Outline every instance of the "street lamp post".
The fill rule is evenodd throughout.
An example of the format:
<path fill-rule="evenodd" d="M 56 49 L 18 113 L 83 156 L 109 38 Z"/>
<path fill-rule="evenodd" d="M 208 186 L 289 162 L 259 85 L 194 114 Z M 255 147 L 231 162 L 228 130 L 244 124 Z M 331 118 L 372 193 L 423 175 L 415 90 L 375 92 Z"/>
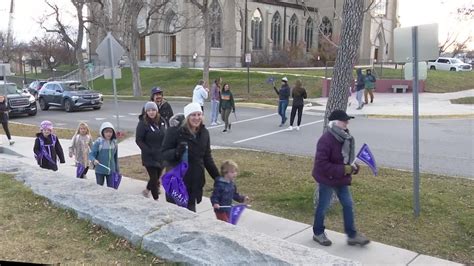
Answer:
<path fill-rule="evenodd" d="M 54 70 L 53 65 L 55 61 L 54 57 L 52 56 L 51 55 L 49 59 L 50 63 L 51 70 L 53 77 L 53 81 L 54 79 Z"/>
<path fill-rule="evenodd" d="M 24 54 L 21 58 L 23 69 L 23 84 L 26 85 L 26 68 L 25 66 L 26 62 L 26 58 Z"/>

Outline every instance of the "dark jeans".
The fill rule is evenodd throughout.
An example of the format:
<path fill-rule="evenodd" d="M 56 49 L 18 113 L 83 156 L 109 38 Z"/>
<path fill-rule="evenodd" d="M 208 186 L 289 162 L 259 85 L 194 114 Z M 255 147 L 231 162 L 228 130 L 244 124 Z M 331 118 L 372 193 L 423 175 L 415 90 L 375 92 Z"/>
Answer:
<path fill-rule="evenodd" d="M 96 173 L 96 180 L 97 184 L 103 186 L 105 179 L 108 187 L 112 187 L 113 189 L 113 181 L 111 175 L 107 175 L 98 173 Z"/>
<path fill-rule="evenodd" d="M 296 114 L 297 111 L 298 113 L 297 127 L 298 126 L 300 126 L 301 122 L 303 109 L 303 105 L 299 106 L 293 106 L 291 112 L 290 121 L 290 125 L 293 126 L 294 121 Z"/>
<path fill-rule="evenodd" d="M 150 179 L 149 180 L 146 188 L 151 191 L 153 199 L 157 200 L 159 198 L 160 190 L 159 192 L 160 186 L 160 181 L 159 179 L 161 175 L 163 169 L 159 167 L 146 167 L 146 169 L 148 173 Z"/>
<path fill-rule="evenodd" d="M 2 124 L 3 130 L 4 130 L 6 135 L 9 141 L 10 139 L 11 141 L 11 136 L 8 126 L 8 120 L 5 121 L 4 119 L 1 124 Z"/>
<path fill-rule="evenodd" d="M 343 212 L 344 228 L 345 232 L 350 238 L 355 237 L 357 232 L 355 228 L 353 209 L 353 203 L 350 191 L 348 186 L 333 187 L 322 184 L 319 184 L 319 199 L 314 218 L 313 231 L 314 235 L 318 235 L 323 233 L 325 229 L 324 222 L 326 212 L 330 204 L 332 196 L 333 191 L 335 191 L 340 202 L 343 208 Z"/>
<path fill-rule="evenodd" d="M 287 100 L 279 100 L 278 111 L 278 113 L 281 117 L 281 124 L 284 124 L 286 121 L 287 120 L 286 115 L 286 110 L 288 106 L 289 101 Z"/>

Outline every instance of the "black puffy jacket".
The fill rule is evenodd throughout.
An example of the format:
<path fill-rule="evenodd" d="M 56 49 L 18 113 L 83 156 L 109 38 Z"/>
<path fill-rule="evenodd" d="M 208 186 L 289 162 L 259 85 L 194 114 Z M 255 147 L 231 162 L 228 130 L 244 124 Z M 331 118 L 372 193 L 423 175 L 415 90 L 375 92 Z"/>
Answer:
<path fill-rule="evenodd" d="M 154 124 L 152 125 L 145 122 L 141 115 L 136 129 L 136 144 L 140 147 L 141 151 L 142 165 L 148 167 L 162 167 L 162 161 L 161 148 L 162 144 L 165 134 L 166 129 L 164 120 L 161 118 L 159 125 Z"/>

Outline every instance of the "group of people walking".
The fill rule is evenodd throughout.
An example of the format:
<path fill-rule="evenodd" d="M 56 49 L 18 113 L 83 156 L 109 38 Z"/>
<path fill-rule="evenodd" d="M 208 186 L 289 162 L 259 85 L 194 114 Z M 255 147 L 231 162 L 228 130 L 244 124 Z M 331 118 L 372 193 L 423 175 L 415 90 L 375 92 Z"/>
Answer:
<path fill-rule="evenodd" d="M 233 200 L 245 203 L 250 199 L 238 193 L 234 182 L 238 172 L 238 165 L 230 160 L 223 161 L 219 171 L 213 158 L 209 130 L 204 126 L 203 105 L 198 101 L 187 104 L 181 114 L 174 114 L 170 104 L 163 97 L 164 91 L 160 88 L 156 87 L 151 90 L 150 101 L 145 103 L 139 116 L 136 129 L 135 140 L 141 151 L 141 159 L 150 179 L 142 193 L 146 198 L 151 194 L 154 200 L 158 200 L 160 193 L 160 178 L 164 171 L 168 171 L 185 159 L 188 164 L 188 169 L 182 178 L 189 197 L 187 209 L 196 212 L 196 205 L 202 201 L 206 170 L 214 180 L 214 190 L 210 199 L 217 219 L 229 222 L 231 204 Z M 355 162 L 355 141 L 348 128 L 349 120 L 355 118 L 340 110 L 334 110 L 329 117 L 328 130 L 322 135 L 317 144 L 315 160 L 312 174 L 318 185 L 319 201 L 314 213 L 313 240 L 322 245 L 328 246 L 332 244 L 325 232 L 324 219 L 334 191 L 343 207 L 344 229 L 348 237 L 347 244 L 352 245 L 366 245 L 371 241 L 356 230 L 351 195 L 349 188 L 353 175 L 358 174 L 360 167 Z M 103 185 L 105 181 L 108 187 L 113 187 L 112 172 L 119 172 L 117 135 L 112 124 L 105 121 L 100 128 L 100 137 L 93 141 L 87 124 L 81 121 L 69 147 L 69 157 L 74 157 L 77 165 L 84 165 L 84 170 L 76 177 L 84 179 L 89 167 L 94 168 L 97 184 Z M 65 159 L 61 145 L 53 130 L 53 124 L 49 120 L 40 123 L 40 130 L 35 141 L 34 150 L 35 156 L 40 167 L 58 171 L 57 162 L 64 163 Z M 297 112 L 298 116 L 296 130 L 300 127 L 302 111 L 307 94 L 300 80 L 296 81 L 293 90 L 289 88 L 286 76 L 279 91 L 274 87 L 280 98 L 278 110 L 281 117 L 281 127 L 287 122 L 285 114 L 290 94 L 293 98 L 293 102 L 290 123 L 291 130 Z M 211 89 L 211 101 L 218 101 L 218 110 L 214 104 L 211 110 L 220 111 L 225 122 L 230 110 L 235 111 L 233 98 L 227 83 L 220 88 L 221 79 L 216 79 Z M 208 91 L 201 81 L 195 90 L 201 93 L 202 98 L 207 98 Z M 168 202 L 175 203 L 172 197 L 165 195 Z M 217 117 L 211 115 L 213 123 L 217 124 Z M 224 130 L 230 129 L 230 122 Z"/>

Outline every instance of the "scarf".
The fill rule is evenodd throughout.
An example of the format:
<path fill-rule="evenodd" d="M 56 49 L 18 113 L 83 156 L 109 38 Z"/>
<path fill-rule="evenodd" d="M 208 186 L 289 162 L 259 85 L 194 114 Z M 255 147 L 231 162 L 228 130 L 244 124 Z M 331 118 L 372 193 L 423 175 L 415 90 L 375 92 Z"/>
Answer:
<path fill-rule="evenodd" d="M 344 130 L 339 127 L 335 125 L 334 121 L 330 121 L 328 125 L 328 131 L 341 143 L 343 143 L 342 150 L 341 152 L 343 156 L 344 164 L 352 164 L 355 158 L 355 142 L 354 137 L 350 135 L 349 130 Z"/>

